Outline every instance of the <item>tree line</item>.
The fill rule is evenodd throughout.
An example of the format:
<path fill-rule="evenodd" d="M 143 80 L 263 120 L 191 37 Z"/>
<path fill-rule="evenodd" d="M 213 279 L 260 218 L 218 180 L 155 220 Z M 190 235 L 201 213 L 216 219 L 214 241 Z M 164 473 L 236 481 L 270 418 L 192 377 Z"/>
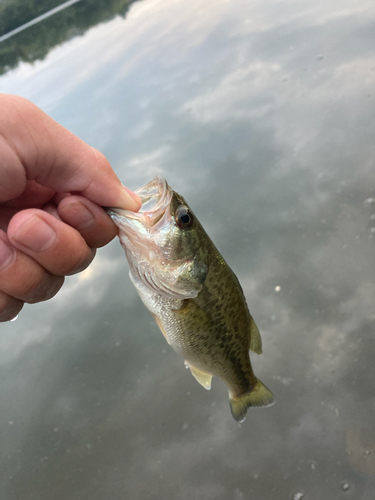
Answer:
<path fill-rule="evenodd" d="M 20 61 L 31 62 L 44 58 L 52 48 L 75 36 L 82 35 L 92 26 L 112 19 L 117 15 L 125 17 L 131 4 L 136 0 L 82 0 L 49 17 L 0 43 L 0 75 L 17 66 Z M 17 0 L 1 0 L 0 5 L 0 36 L 4 35 L 61 4 L 64 0 Z"/>

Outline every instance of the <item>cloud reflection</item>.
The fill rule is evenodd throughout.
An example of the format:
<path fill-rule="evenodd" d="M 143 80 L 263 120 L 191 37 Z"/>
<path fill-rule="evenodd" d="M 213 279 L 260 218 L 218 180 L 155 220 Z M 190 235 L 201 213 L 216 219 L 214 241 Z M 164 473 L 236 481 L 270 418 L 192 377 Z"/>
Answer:
<path fill-rule="evenodd" d="M 364 202 L 374 195 L 374 58 L 370 52 L 375 14 L 374 3 L 278 2 L 166 2 L 146 0 L 132 7 L 126 20 L 116 19 L 62 45 L 33 67 L 25 65 L 0 78 L 1 89 L 25 95 L 109 157 L 121 179 L 135 189 L 159 172 L 184 196 L 239 277 L 264 340 L 264 357 L 251 356 L 255 371 L 275 392 L 278 404 L 267 410 L 250 412 L 244 425 L 232 424 L 225 388 L 216 380 L 210 393 L 202 390 L 167 345 L 129 282 L 123 250 L 114 243 L 100 252 L 87 274 L 68 279 L 61 294 L 48 303 L 25 308 L 17 322 L 4 326 L 1 340 L 3 377 L 3 461 L 15 479 L 9 486 L 8 499 L 72 498 L 129 495 L 132 499 L 175 498 L 290 498 L 299 486 L 311 497 L 337 497 L 342 479 L 347 478 L 363 498 L 370 498 L 374 487 L 373 373 L 374 281 L 373 206 Z"/>

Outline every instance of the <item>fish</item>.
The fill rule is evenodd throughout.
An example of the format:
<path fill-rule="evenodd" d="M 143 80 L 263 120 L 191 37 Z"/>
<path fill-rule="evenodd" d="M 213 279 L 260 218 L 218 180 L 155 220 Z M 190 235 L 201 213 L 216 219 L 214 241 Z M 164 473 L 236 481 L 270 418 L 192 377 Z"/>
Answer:
<path fill-rule="evenodd" d="M 213 375 L 220 378 L 228 388 L 231 412 L 236 421 L 241 422 L 245 419 L 248 408 L 273 405 L 274 401 L 273 393 L 254 375 L 248 350 L 262 355 L 262 340 L 258 329 L 249 311 L 243 291 L 237 278 L 217 249 L 184 198 L 172 189 L 162 176 L 156 176 L 153 180 L 136 190 L 142 201 L 141 209 L 137 213 L 117 208 L 106 208 L 107 212 L 118 227 L 119 238 L 128 260 L 130 278 L 146 308 L 150 311 L 169 345 L 181 356 L 197 381 L 206 389 L 210 389 Z"/>

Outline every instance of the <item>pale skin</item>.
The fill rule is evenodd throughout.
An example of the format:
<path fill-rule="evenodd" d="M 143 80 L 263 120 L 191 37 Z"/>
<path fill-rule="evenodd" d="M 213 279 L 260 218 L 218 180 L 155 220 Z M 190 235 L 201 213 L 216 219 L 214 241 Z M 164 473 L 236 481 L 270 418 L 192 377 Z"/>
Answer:
<path fill-rule="evenodd" d="M 141 203 L 139 197 L 123 186 L 104 156 L 63 127 L 26 99 L 0 93 L 0 321 L 9 321 L 19 313 L 25 302 L 31 304 L 50 299 L 59 291 L 64 281 L 64 276 L 76 274 L 88 267 L 95 255 L 95 249 L 104 246 L 116 236 L 117 228 L 102 207 L 118 207 L 137 212 Z"/>

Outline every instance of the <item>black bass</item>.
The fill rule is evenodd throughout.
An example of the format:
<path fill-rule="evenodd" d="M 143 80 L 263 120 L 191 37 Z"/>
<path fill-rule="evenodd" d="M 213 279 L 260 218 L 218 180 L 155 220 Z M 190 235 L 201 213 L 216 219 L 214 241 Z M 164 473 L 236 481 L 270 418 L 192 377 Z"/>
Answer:
<path fill-rule="evenodd" d="M 138 213 L 117 209 L 106 210 L 119 228 L 119 237 L 126 254 L 130 269 L 130 277 L 143 302 L 153 315 L 167 341 L 177 353 L 183 357 L 192 374 L 203 387 L 210 389 L 212 376 L 216 376 L 223 380 L 229 391 L 230 405 L 233 416 L 239 422 L 244 420 L 249 406 L 270 406 L 275 401 L 272 393 L 253 373 L 249 355 L 249 349 L 258 354 L 262 354 L 262 345 L 259 331 L 248 309 L 242 289 L 237 278 L 222 257 L 183 198 L 169 187 L 164 178 L 159 176 L 135 192 L 142 198 L 142 206 Z"/>

